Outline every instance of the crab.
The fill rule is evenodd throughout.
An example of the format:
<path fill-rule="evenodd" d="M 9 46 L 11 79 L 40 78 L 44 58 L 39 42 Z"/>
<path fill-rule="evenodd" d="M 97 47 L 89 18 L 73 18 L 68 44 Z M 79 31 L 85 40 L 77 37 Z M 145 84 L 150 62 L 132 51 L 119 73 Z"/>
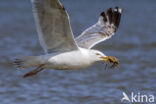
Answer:
<path fill-rule="evenodd" d="M 117 58 L 113 56 L 107 56 L 107 60 L 106 63 L 107 61 L 105 68 L 105 70 L 108 66 L 109 64 L 109 67 L 113 69 L 118 68 L 119 64 L 119 62 Z"/>

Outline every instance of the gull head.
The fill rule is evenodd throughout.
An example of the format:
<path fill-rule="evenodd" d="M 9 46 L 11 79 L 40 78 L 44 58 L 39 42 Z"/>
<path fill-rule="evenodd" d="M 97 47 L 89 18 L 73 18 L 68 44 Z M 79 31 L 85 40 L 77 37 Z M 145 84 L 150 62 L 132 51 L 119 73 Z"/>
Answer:
<path fill-rule="evenodd" d="M 111 65 L 110 68 L 117 68 L 119 64 L 119 62 L 117 58 L 113 56 L 107 56 L 103 53 L 97 50 L 90 50 L 92 55 L 92 59 L 93 57 L 96 62 L 101 61 L 107 62 L 106 63 L 106 67 L 109 65 Z"/>

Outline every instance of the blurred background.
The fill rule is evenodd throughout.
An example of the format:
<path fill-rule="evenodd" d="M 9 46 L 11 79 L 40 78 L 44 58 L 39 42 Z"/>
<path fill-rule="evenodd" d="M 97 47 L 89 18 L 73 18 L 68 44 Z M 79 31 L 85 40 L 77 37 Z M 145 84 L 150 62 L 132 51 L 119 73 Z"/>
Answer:
<path fill-rule="evenodd" d="M 0 3 L 0 100 L 1 104 L 121 104 L 122 93 L 124 90 L 129 96 L 131 92 L 145 94 L 152 94 L 156 96 L 156 26 L 156 0 L 61 0 L 61 1 L 68 12 L 70 17 L 72 27 L 75 37 L 80 34 L 83 30 L 96 23 L 101 12 L 108 10 L 106 8 L 118 6 L 122 8 L 123 12 L 120 26 L 115 36 L 108 40 L 96 46 L 95 49 L 101 50 L 103 52 L 107 55 L 115 56 L 119 58 L 120 64 L 119 68 L 115 70 L 105 70 L 105 64 L 97 64 L 85 70 L 67 71 L 46 70 L 33 77 L 23 79 L 23 75 L 32 69 L 22 70 L 18 70 L 12 65 L 12 60 L 19 55 L 39 55 L 44 53 L 40 46 L 33 17 L 31 4 L 30 0 L 1 0 Z"/>

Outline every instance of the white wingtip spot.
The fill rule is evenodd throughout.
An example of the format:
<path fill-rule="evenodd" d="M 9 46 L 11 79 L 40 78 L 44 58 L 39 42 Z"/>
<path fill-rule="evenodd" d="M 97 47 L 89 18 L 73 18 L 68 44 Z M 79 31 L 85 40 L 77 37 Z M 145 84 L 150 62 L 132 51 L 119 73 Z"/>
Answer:
<path fill-rule="evenodd" d="M 114 11 L 117 11 L 117 9 L 114 9 Z"/>
<path fill-rule="evenodd" d="M 116 9 L 115 7 L 114 11 L 117 12 L 121 13 L 122 11 L 122 9 L 120 8 Z"/>
<path fill-rule="evenodd" d="M 120 8 L 117 10 L 121 13 L 122 13 L 122 9 Z"/>

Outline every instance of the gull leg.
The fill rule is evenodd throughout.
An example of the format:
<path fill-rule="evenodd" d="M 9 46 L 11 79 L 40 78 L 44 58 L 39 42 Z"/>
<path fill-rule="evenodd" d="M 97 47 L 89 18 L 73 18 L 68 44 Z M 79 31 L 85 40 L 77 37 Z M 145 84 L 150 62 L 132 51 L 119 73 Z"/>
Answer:
<path fill-rule="evenodd" d="M 105 71 L 107 69 L 108 63 L 106 63 L 105 67 Z"/>
<path fill-rule="evenodd" d="M 40 64 L 40 66 L 33 70 L 27 73 L 23 76 L 24 78 L 35 75 L 39 72 L 43 70 L 44 69 L 42 64 L 41 66 Z"/>

